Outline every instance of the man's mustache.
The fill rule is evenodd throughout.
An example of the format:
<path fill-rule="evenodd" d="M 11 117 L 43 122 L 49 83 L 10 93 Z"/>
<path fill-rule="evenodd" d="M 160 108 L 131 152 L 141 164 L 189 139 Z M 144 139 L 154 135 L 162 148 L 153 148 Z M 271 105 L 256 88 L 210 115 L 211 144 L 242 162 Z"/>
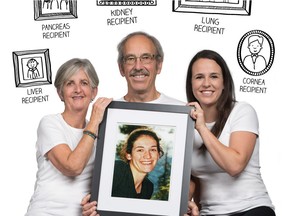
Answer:
<path fill-rule="evenodd" d="M 150 73 L 148 73 L 150 72 L 144 69 L 136 70 L 138 69 L 133 69 L 129 74 L 129 76 L 138 76 L 142 75 L 149 76 Z"/>

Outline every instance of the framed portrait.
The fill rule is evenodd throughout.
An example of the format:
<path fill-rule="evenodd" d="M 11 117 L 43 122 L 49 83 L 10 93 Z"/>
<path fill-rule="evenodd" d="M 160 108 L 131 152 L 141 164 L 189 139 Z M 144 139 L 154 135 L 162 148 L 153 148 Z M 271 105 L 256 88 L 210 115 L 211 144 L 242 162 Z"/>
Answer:
<path fill-rule="evenodd" d="M 173 0 L 173 11 L 178 12 L 189 12 L 196 13 L 217 14 L 240 15 L 250 15 L 251 13 L 251 6 L 252 0 Z"/>
<path fill-rule="evenodd" d="M 268 72 L 272 66 L 274 61 L 275 53 L 275 46 L 272 38 L 265 32 L 261 30 L 256 29 L 247 32 L 243 35 L 238 44 L 237 51 L 237 59 L 240 66 L 245 73 L 254 76 L 261 76 Z M 256 58 L 253 60 L 254 56 Z"/>
<path fill-rule="evenodd" d="M 192 151 L 194 135 L 194 122 L 190 116 L 191 107 L 187 106 L 173 105 L 167 105 L 144 103 L 131 103 L 127 102 L 113 101 L 107 108 L 102 123 L 100 124 L 97 142 L 97 147 L 92 181 L 91 200 L 97 200 L 97 211 L 102 216 L 112 216 L 116 215 L 127 216 L 135 215 L 140 216 L 169 216 L 182 215 L 187 212 L 187 206 L 191 168 Z"/>
<path fill-rule="evenodd" d="M 34 50 L 16 51 L 12 53 L 13 58 L 15 83 L 16 87 L 26 87 L 39 85 L 50 84 L 52 83 L 51 76 L 51 65 L 49 53 L 49 49 L 40 49 L 38 50 Z"/>
<path fill-rule="evenodd" d="M 44 20 L 65 19 L 72 19 L 77 18 L 77 0 L 34 0 L 34 20 L 39 21 Z"/>

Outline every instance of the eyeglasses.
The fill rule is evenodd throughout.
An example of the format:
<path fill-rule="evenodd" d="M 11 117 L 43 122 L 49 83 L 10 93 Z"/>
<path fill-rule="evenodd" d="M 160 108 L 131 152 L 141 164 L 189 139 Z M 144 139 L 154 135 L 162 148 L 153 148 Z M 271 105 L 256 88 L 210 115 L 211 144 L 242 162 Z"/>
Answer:
<path fill-rule="evenodd" d="M 130 65 L 134 65 L 139 57 L 140 62 L 143 64 L 149 64 L 155 59 L 156 55 L 147 53 L 146 54 L 142 54 L 142 55 L 138 57 L 134 55 L 128 55 L 123 58 L 124 63 Z"/>

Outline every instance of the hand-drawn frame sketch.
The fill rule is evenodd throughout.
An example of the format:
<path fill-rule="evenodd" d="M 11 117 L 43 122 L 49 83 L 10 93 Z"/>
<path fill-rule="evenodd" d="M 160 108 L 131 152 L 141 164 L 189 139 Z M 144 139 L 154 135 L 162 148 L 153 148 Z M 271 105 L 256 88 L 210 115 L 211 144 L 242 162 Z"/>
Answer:
<path fill-rule="evenodd" d="M 48 13 L 43 13 L 43 12 L 42 8 L 44 4 L 44 0 L 34 0 L 34 19 L 37 21 L 45 20 L 64 19 L 72 19 L 77 18 L 77 0 L 67 0 L 67 3 L 69 6 L 68 12 L 60 12 L 54 13 L 56 12 Z M 58 3 L 58 0 L 57 1 Z M 51 2 L 52 4 L 52 1 Z"/>
<path fill-rule="evenodd" d="M 17 51 L 16 51 L 12 53 L 14 68 L 15 81 L 16 87 L 26 87 L 40 85 L 46 84 L 50 84 L 52 83 L 51 66 L 49 53 L 49 49 L 39 49 L 39 50 Z M 39 68 L 41 72 L 41 76 L 38 77 L 34 79 L 28 79 L 25 75 L 24 62 L 28 63 L 29 59 L 39 59 Z"/>
<path fill-rule="evenodd" d="M 222 2 L 218 1 L 210 0 L 212 1 L 194 0 L 173 0 L 173 11 L 176 12 L 189 12 L 196 13 L 217 14 L 238 15 L 250 15 L 251 13 L 251 8 L 252 0 L 237 0 L 239 1 L 223 0 Z"/>
<path fill-rule="evenodd" d="M 274 60 L 275 54 L 275 46 L 272 38 L 265 32 L 261 30 L 251 30 L 243 35 L 239 42 L 237 49 L 237 59 L 240 66 L 245 73 L 254 76 L 261 76 L 268 72 L 272 66 Z M 263 41 L 262 40 L 261 46 L 257 46 L 260 47 L 265 47 L 265 50 L 263 54 L 262 51 L 260 55 L 258 52 L 256 56 L 254 52 L 254 56 L 255 58 L 254 60 L 252 66 L 253 64 L 254 69 L 257 69 L 257 64 L 258 60 L 257 59 L 261 57 L 262 58 L 268 59 L 268 63 L 266 63 L 265 67 L 264 67 L 257 71 L 253 70 L 246 65 L 244 64 L 245 56 L 247 57 L 252 53 L 247 52 L 249 46 L 248 42 L 250 36 L 254 36 L 261 37 Z M 250 58 L 252 59 L 253 55 L 250 55 L 252 57 L 248 57 Z"/>
<path fill-rule="evenodd" d="M 121 102 L 113 101 L 107 108 L 102 122 L 99 129 L 99 136 L 97 142 L 97 149 L 95 159 L 92 182 L 91 200 L 97 200 L 97 212 L 102 216 L 107 216 L 116 215 L 129 216 L 137 214 L 139 216 L 154 216 L 158 215 L 167 216 L 184 215 L 187 210 L 188 195 L 190 179 L 192 150 L 194 131 L 194 123 L 190 116 L 190 112 L 191 108 L 187 106 L 169 105 L 162 105 L 158 104 Z M 113 175 L 115 156 L 115 147 L 118 143 L 117 136 L 119 123 L 130 125 L 155 125 L 172 126 L 175 130 L 175 148 L 173 148 L 171 170 L 169 197 L 167 201 L 161 200 L 141 199 L 111 196 Z"/>
<path fill-rule="evenodd" d="M 157 0 L 98 0 L 96 1 L 97 5 L 98 6 L 156 6 L 157 4 Z"/>

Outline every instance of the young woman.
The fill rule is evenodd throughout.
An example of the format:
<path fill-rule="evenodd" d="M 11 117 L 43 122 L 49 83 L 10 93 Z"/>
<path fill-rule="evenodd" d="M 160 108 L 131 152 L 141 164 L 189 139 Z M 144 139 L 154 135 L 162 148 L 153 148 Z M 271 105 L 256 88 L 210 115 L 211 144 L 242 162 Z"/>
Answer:
<path fill-rule="evenodd" d="M 130 133 L 122 149 L 120 154 L 121 160 L 116 160 L 115 162 L 113 182 L 112 191 L 112 196 L 118 197 L 133 198 L 150 199 L 153 193 L 154 186 L 147 176 L 149 172 L 153 171 L 159 159 L 163 155 L 163 151 L 160 145 L 160 139 L 155 132 L 149 129 L 143 128 L 139 128 L 141 129 L 136 129 Z"/>
<path fill-rule="evenodd" d="M 234 93 L 234 83 L 228 67 L 223 58 L 216 52 L 209 50 L 203 50 L 196 54 L 192 59 L 188 67 L 186 83 L 186 92 L 189 105 L 195 107 L 191 112 L 191 116 L 195 121 L 195 140 L 193 150 L 192 162 L 191 195 L 199 205 L 201 215 L 274 216 L 274 209 L 265 186 L 261 177 L 259 161 L 259 130 L 257 114 L 252 106 L 245 102 L 237 102 Z"/>

